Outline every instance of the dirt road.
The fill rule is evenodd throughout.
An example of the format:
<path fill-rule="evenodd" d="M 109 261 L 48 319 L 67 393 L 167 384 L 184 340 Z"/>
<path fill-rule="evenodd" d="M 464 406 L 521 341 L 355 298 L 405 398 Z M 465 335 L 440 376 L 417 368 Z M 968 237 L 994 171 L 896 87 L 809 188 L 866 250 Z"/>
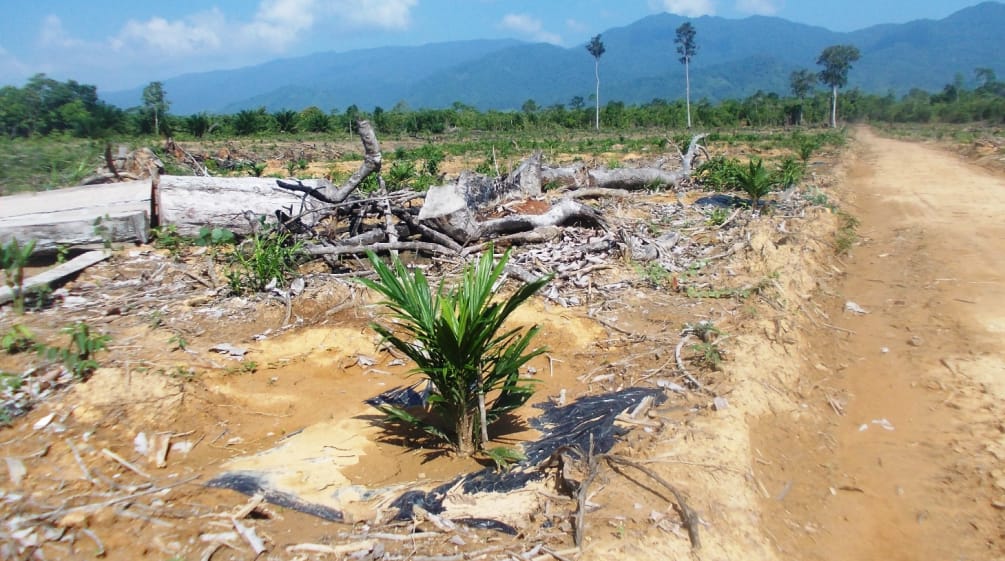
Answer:
<path fill-rule="evenodd" d="M 1005 420 L 1002 415 L 1005 392 L 1005 214 L 1005 178 L 931 147 L 881 138 L 865 128 L 856 131 L 853 155 L 845 180 L 851 213 L 860 218 L 860 240 L 835 278 L 821 283 L 831 296 L 813 304 L 819 308 L 803 359 L 813 388 L 797 388 L 805 409 L 818 411 L 819 423 L 808 423 L 783 414 L 761 422 L 754 431 L 755 471 L 766 487 L 764 506 L 769 533 L 784 559 L 858 560 L 1001 559 L 1005 554 Z M 860 314 L 845 310 L 851 301 L 869 313 Z"/>

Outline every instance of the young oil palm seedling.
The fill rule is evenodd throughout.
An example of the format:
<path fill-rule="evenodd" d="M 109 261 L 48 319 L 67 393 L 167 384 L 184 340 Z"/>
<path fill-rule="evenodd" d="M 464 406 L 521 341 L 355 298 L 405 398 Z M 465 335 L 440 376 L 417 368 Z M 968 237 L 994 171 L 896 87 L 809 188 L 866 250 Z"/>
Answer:
<path fill-rule="evenodd" d="M 540 328 L 503 327 L 507 317 L 550 281 L 550 276 L 525 284 L 507 297 L 495 297 L 494 288 L 509 258 L 508 250 L 496 264 L 490 247 L 476 264 L 467 267 L 458 285 L 449 290 L 441 283 L 434 292 L 420 269 L 410 271 L 395 257 L 389 267 L 371 252 L 368 256 L 378 280 L 360 279 L 363 284 L 383 296 L 393 327 L 375 322 L 372 327 L 384 340 L 416 362 L 415 371 L 429 381 L 427 405 L 434 418 L 422 419 L 403 409 L 385 405 L 381 407 L 391 420 L 418 427 L 436 437 L 450 442 L 461 455 L 469 455 L 483 450 L 488 438 L 487 427 L 506 413 L 523 405 L 534 392 L 533 380 L 520 379 L 519 368 L 546 350 L 541 347 L 530 349 L 530 344 Z"/>
<path fill-rule="evenodd" d="M 770 193 L 773 189 L 776 183 L 770 172 L 764 167 L 762 158 L 752 158 L 745 169 L 741 167 L 737 174 L 737 181 L 740 187 L 751 199 L 753 209 L 759 208 L 761 198 Z"/>

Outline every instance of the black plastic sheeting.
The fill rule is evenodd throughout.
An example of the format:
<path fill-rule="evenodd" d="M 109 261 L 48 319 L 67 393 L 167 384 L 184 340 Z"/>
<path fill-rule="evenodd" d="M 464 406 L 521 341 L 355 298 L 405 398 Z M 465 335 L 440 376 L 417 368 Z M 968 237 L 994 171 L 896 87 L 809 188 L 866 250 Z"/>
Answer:
<path fill-rule="evenodd" d="M 664 390 L 648 388 L 629 388 L 617 392 L 581 398 L 566 406 L 559 406 L 546 402 L 534 405 L 543 412 L 528 423 L 543 434 L 537 441 L 524 443 L 522 447 L 526 460 L 520 462 L 506 472 L 488 468 L 459 477 L 430 491 L 410 491 L 402 494 L 390 504 L 398 510 L 397 520 L 411 520 L 415 505 L 435 514 L 443 512 L 443 501 L 448 491 L 459 483 L 465 493 L 491 492 L 502 493 L 522 488 L 532 481 L 543 478 L 546 474 L 537 467 L 561 447 L 576 447 L 586 454 L 592 448 L 595 454 L 607 453 L 627 430 L 615 425 L 616 417 L 625 410 L 634 407 L 647 397 L 653 397 L 657 406 L 667 400 Z M 263 481 L 253 473 L 240 472 L 221 475 L 208 483 L 210 487 L 228 488 L 248 495 L 263 493 L 267 502 L 299 511 L 333 521 L 342 521 L 342 514 L 337 510 L 303 501 L 293 495 L 266 488 Z M 390 390 L 365 401 L 373 405 L 390 404 L 400 407 L 421 406 L 423 395 L 412 385 Z M 495 530 L 516 535 L 516 529 L 504 523 L 490 519 L 471 518 L 453 520 L 472 527 Z"/>
<path fill-rule="evenodd" d="M 344 520 L 342 513 L 336 509 L 303 501 L 295 495 L 268 488 L 265 481 L 258 474 L 251 472 L 230 472 L 217 477 L 207 483 L 207 487 L 230 489 L 251 496 L 261 493 L 265 502 L 294 510 L 318 517 L 329 521 L 340 522 Z"/>

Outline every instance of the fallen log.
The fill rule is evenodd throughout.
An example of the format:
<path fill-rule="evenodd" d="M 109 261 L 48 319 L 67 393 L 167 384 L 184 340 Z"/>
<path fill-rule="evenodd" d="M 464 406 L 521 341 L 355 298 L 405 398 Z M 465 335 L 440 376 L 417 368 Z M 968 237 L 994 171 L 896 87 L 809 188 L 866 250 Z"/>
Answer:
<path fill-rule="evenodd" d="M 6 196 L 0 199 L 0 243 L 6 243 L 16 237 L 20 242 L 36 241 L 35 252 L 41 254 L 52 253 L 62 246 L 126 242 L 146 242 L 149 238 L 149 229 L 151 202 L 151 179 L 130 182 L 78 187 Z"/>
<path fill-rule="evenodd" d="M 315 223 L 316 212 L 320 204 L 305 194 L 280 188 L 275 178 L 186 176 L 174 176 L 166 175 L 161 177 L 156 196 L 159 225 L 173 225 L 181 236 L 197 236 L 201 227 L 226 228 L 240 235 L 247 235 L 257 231 L 262 222 L 274 224 L 279 221 L 276 215 L 277 210 L 282 210 L 288 215 L 300 215 L 302 220 L 309 226 Z M 313 189 L 321 189 L 325 187 L 317 180 L 304 180 L 303 184 Z"/>
<path fill-rule="evenodd" d="M 82 254 L 68 261 L 29 278 L 25 280 L 22 289 L 25 294 L 31 293 L 42 286 L 48 286 L 55 282 L 66 278 L 110 257 L 112 253 L 110 250 L 99 250 Z M 11 287 L 4 286 L 0 288 L 0 306 L 13 300 L 15 295 Z"/>
<path fill-rule="evenodd" d="M 681 166 L 679 170 L 667 171 L 659 167 L 629 168 L 608 169 L 604 168 L 587 169 L 581 161 L 567 167 L 543 167 L 540 172 L 541 181 L 562 187 L 578 189 L 615 189 L 630 190 L 651 189 L 655 187 L 672 185 L 676 187 L 691 174 L 694 161 L 704 149 L 699 142 L 707 135 L 699 134 L 692 138 L 686 153 L 680 154 Z M 593 191 L 594 194 L 602 191 Z"/>

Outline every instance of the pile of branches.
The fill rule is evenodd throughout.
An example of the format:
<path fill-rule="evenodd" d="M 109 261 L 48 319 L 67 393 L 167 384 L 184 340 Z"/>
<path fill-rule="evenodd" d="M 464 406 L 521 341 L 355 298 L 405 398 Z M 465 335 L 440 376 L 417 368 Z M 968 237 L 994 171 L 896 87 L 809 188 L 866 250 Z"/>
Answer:
<path fill-rule="evenodd" d="M 595 229 L 600 235 L 610 234 L 607 219 L 600 210 L 581 201 L 591 198 L 624 196 L 627 191 L 649 189 L 655 186 L 678 186 L 690 176 L 695 159 L 705 150 L 700 143 L 704 135 L 695 135 L 685 153 L 679 153 L 681 168 L 667 171 L 661 167 L 641 168 L 591 169 L 581 164 L 569 167 L 550 167 L 544 164 L 540 152 L 531 155 L 509 174 L 492 177 L 472 172 L 463 172 L 455 182 L 433 187 L 427 192 L 389 191 L 381 174 L 382 156 L 374 130 L 368 121 L 359 121 L 358 128 L 365 155 L 360 168 L 340 186 L 321 179 L 312 186 L 297 180 L 277 180 L 278 187 L 300 196 L 299 209 L 278 210 L 276 214 L 283 226 L 296 234 L 311 234 L 314 242 L 305 246 L 308 254 L 332 260 L 341 255 L 361 254 L 368 250 L 382 252 L 410 251 L 433 256 L 462 257 L 480 250 L 488 243 L 505 246 L 546 242 L 558 239 L 567 227 Z M 557 195 L 545 196 L 543 184 L 558 185 Z M 363 185 L 377 185 L 376 189 L 364 194 Z M 598 249 L 608 249 L 609 244 L 597 243 Z"/>

